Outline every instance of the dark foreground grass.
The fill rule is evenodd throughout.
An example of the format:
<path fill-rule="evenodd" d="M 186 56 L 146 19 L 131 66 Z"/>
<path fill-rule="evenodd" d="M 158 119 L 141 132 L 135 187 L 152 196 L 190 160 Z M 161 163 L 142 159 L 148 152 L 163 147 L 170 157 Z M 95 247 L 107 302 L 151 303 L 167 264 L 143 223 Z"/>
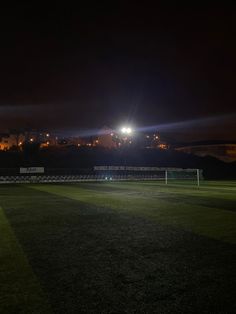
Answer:
<path fill-rule="evenodd" d="M 113 182 L 111 183 L 97 183 L 0 186 L 0 313 L 232 313 L 236 313 L 236 182 L 206 182 L 199 188 L 193 185 L 180 184 L 165 186 L 157 182 Z"/>

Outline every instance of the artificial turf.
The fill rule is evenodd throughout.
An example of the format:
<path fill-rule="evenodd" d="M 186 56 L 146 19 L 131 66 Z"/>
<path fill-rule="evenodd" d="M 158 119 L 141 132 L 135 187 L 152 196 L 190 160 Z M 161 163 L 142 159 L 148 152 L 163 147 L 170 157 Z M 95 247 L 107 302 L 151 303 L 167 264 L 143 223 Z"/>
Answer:
<path fill-rule="evenodd" d="M 200 187 L 182 182 L 166 186 L 158 182 L 120 182 L 98 183 L 28 185 L 0 185 L 0 313 L 190 313 L 236 313 L 236 182 L 204 182 Z"/>

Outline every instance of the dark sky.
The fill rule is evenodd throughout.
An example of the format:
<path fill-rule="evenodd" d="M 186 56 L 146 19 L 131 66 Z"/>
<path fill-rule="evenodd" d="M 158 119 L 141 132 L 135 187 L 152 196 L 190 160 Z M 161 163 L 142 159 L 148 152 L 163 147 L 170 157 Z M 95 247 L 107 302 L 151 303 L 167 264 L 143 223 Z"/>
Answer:
<path fill-rule="evenodd" d="M 106 125 L 117 127 L 124 121 L 129 121 L 139 127 L 217 116 L 224 118 L 219 125 L 207 125 L 203 128 L 190 126 L 183 132 L 193 137 L 236 139 L 236 128 L 234 123 L 236 110 L 236 91 L 235 87 L 236 59 L 236 11 L 234 6 L 222 7 L 213 6 L 197 7 L 159 6 L 123 5 L 108 7 L 91 6 L 86 8 L 64 7 L 59 4 L 55 7 L 40 7 L 39 3 L 31 7 L 27 6 L 11 7 L 1 10 L 0 27 L 1 42 L 0 59 L 0 106 L 1 128 L 30 126 L 35 128 L 64 129 L 98 128 Z M 231 115 L 230 123 L 226 119 Z M 175 133 L 170 127 L 170 132 Z"/>

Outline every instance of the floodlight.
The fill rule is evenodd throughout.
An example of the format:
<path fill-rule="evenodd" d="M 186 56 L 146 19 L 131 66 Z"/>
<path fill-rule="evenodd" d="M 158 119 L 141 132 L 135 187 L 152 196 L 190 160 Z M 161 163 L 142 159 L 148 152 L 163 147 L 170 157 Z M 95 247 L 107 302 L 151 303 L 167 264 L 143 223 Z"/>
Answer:
<path fill-rule="evenodd" d="M 121 133 L 123 134 L 127 134 L 125 135 L 130 134 L 132 133 L 132 131 L 131 127 L 122 127 L 121 129 Z"/>

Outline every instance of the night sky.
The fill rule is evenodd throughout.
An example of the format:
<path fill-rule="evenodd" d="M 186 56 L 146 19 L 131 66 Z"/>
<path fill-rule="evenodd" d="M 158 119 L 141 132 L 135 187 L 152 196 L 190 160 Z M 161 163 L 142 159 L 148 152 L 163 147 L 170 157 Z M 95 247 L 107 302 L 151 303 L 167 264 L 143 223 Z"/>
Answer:
<path fill-rule="evenodd" d="M 85 128 L 93 129 L 106 125 L 116 128 L 126 121 L 138 127 L 170 123 L 169 133 L 173 137 L 196 139 L 236 139 L 235 115 L 236 111 L 236 91 L 235 87 L 236 59 L 236 7 L 198 7 L 192 8 L 173 6 L 166 7 L 156 6 L 123 5 L 108 7 L 91 6 L 86 8 L 64 7 L 58 3 L 56 7 L 24 6 L 2 9 L 0 23 L 1 48 L 0 53 L 0 104 L 1 130 L 12 127 L 22 127 L 45 128 L 52 130 L 79 130 Z M 192 120 L 199 119 L 198 123 L 193 125 L 186 123 L 185 129 L 171 127 L 171 123 Z M 201 121 L 213 116 L 205 122 L 201 126 Z"/>

